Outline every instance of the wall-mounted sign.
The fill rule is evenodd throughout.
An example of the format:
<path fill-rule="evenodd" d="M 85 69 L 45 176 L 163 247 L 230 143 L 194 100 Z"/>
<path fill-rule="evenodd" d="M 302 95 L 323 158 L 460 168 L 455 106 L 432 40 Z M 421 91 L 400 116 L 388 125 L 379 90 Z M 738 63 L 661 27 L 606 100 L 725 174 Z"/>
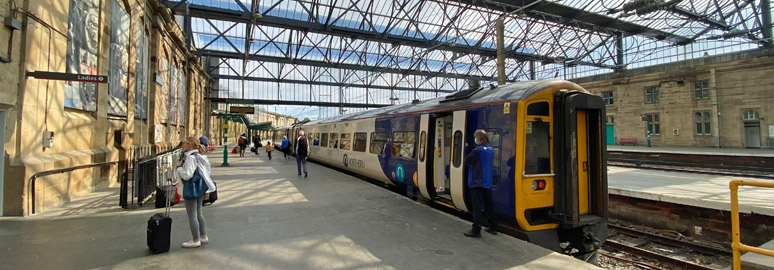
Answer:
<path fill-rule="evenodd" d="M 108 76 L 94 75 L 82 74 L 62 73 L 56 72 L 34 71 L 36 72 L 27 72 L 26 75 L 30 77 L 34 77 L 40 79 L 58 80 L 69 81 L 74 81 L 94 83 L 108 83 Z"/>
<path fill-rule="evenodd" d="M 254 114 L 255 109 L 253 108 L 255 107 L 230 107 L 230 111 L 231 113 L 246 114 Z"/>

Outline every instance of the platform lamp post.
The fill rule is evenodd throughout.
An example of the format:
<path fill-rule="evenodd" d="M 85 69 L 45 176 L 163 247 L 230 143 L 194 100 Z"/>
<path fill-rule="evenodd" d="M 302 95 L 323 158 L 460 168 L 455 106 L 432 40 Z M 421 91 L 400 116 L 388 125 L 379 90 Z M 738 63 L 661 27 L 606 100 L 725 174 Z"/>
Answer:
<path fill-rule="evenodd" d="M 647 147 L 651 147 L 651 133 L 649 130 L 647 133 Z"/>
<path fill-rule="evenodd" d="M 223 141 L 224 147 L 223 158 L 223 162 L 221 166 L 227 167 L 230 166 L 228 162 L 228 146 L 227 141 L 228 135 L 227 137 L 228 130 L 229 112 L 228 101 L 227 99 L 225 103 L 226 105 L 226 110 L 224 118 L 225 120 L 223 125 L 224 131 Z"/>

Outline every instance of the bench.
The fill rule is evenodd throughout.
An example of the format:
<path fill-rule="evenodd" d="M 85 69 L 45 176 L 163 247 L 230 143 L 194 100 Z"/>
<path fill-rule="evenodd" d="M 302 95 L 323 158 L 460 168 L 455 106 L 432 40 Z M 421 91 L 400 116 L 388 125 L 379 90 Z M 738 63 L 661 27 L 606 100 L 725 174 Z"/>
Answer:
<path fill-rule="evenodd" d="M 619 140 L 619 144 L 622 145 L 627 144 L 625 143 L 632 144 L 634 146 L 637 142 L 637 138 L 620 138 Z"/>

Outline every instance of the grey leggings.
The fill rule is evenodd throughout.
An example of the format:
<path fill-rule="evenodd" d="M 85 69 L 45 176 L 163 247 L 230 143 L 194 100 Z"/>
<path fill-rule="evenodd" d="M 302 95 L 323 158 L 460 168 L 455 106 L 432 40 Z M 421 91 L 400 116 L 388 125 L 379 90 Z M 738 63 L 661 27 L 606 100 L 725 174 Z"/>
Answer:
<path fill-rule="evenodd" d="M 195 200 L 185 200 L 185 205 L 188 216 L 189 225 L 191 230 L 193 240 L 196 241 L 200 239 L 200 236 L 204 237 L 206 234 L 205 220 L 202 214 L 202 210 L 203 196 Z"/>

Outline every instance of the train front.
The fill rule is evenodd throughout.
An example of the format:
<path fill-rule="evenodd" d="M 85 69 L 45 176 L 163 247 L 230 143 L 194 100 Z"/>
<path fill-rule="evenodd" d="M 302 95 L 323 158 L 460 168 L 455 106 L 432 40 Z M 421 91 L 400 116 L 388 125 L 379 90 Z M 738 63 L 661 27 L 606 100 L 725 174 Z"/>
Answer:
<path fill-rule="evenodd" d="M 519 102 L 517 126 L 519 156 L 524 157 L 516 169 L 521 173 L 516 175 L 516 219 L 529 241 L 553 250 L 594 262 L 598 257 L 598 250 L 607 236 L 608 200 L 605 134 L 605 107 L 601 97 L 592 95 L 576 84 L 564 81 L 556 81 L 546 84 L 544 88 Z"/>

